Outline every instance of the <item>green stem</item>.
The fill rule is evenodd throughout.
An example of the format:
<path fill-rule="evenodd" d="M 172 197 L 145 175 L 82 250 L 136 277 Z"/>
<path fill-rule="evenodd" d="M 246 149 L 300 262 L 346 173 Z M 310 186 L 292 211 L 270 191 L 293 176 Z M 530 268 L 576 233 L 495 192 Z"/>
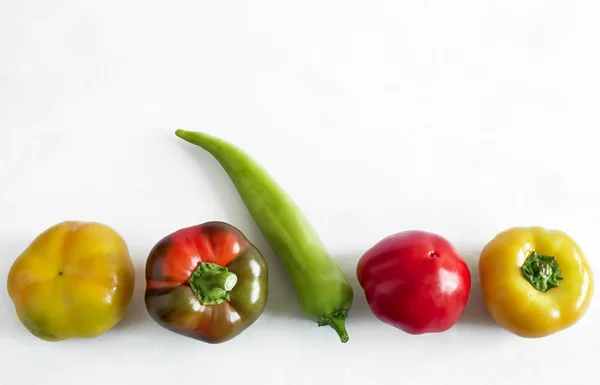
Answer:
<path fill-rule="evenodd" d="M 214 305 L 230 301 L 230 292 L 237 283 L 237 276 L 226 268 L 212 263 L 202 262 L 197 267 L 188 281 L 190 288 L 198 298 L 202 305 Z"/>
<path fill-rule="evenodd" d="M 538 290 L 544 293 L 551 289 L 559 286 L 559 282 L 563 279 L 556 257 L 540 255 L 534 251 L 530 255 L 525 261 L 522 267 L 522 271 L 526 279 Z"/>
<path fill-rule="evenodd" d="M 318 325 L 320 326 L 324 326 L 328 325 L 334 329 L 337 333 L 340 338 L 341 342 L 346 343 L 349 339 L 347 331 L 345 327 L 345 321 L 349 312 L 345 309 L 341 309 L 331 314 L 321 316 Z"/>

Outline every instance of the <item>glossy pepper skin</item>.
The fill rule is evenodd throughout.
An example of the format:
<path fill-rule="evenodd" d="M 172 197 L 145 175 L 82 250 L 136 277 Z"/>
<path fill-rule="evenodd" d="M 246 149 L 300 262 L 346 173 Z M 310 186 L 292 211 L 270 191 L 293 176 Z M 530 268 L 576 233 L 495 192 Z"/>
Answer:
<path fill-rule="evenodd" d="M 42 340 L 51 341 L 59 341 L 71 338 L 90 338 L 99 336 L 114 327 L 123 317 L 132 297 L 135 283 L 134 267 L 125 242 L 114 229 L 99 223 L 74 221 L 65 221 L 51 227 L 38 235 L 16 260 L 10 270 L 8 277 L 8 291 L 20 320 L 31 333 Z"/>
<path fill-rule="evenodd" d="M 537 338 L 547 336 L 565 329 L 577 323 L 588 309 L 594 290 L 594 277 L 589 264 L 581 248 L 570 236 L 559 230 L 551 230 L 540 227 L 514 227 L 501 232 L 486 245 L 481 253 L 479 263 L 479 272 L 483 295 L 487 308 L 498 325 L 519 336 L 529 338 Z"/>
<path fill-rule="evenodd" d="M 209 222 L 181 229 L 161 239 L 152 249 L 147 260 L 145 302 L 147 310 L 154 321 L 168 330 L 201 341 L 213 344 L 225 342 L 237 336 L 256 321 L 264 310 L 268 297 L 268 267 L 262 255 L 237 228 L 222 222 Z"/>
<path fill-rule="evenodd" d="M 328 252 L 316 232 L 307 219 L 291 198 L 261 166 L 246 153 L 234 145 L 216 137 L 203 133 L 187 131 L 179 129 L 175 132 L 178 137 L 203 149 L 209 153 L 218 161 L 230 178 L 259 228 L 286 270 L 294 288 L 299 302 L 305 314 L 321 326 L 329 325 L 337 332 L 342 342 L 347 342 L 349 338 L 345 326 L 345 321 L 353 301 L 353 290 L 345 275 Z"/>
<path fill-rule="evenodd" d="M 369 306 L 378 319 L 407 333 L 415 335 L 427 333 L 439 333 L 448 330 L 456 323 L 466 306 L 469 297 L 471 285 L 471 275 L 466 263 L 455 247 L 446 239 L 440 235 L 424 231 L 412 230 L 389 235 L 365 252 L 357 264 L 357 278 L 364 291 Z"/>

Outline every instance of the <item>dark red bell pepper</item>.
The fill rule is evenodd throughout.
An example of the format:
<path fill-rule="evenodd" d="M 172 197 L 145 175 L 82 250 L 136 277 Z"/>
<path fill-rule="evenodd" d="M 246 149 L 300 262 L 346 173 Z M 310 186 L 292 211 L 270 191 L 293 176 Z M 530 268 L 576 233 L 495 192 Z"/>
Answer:
<path fill-rule="evenodd" d="M 218 343 L 226 341 L 238 335 L 256 321 L 265 308 L 268 295 L 268 271 L 266 262 L 261 254 L 237 228 L 222 222 L 210 222 L 181 229 L 165 237 L 156 244 L 148 256 L 146 267 L 146 283 L 145 302 L 147 310 L 154 321 L 165 328 L 179 334 L 209 343 Z"/>

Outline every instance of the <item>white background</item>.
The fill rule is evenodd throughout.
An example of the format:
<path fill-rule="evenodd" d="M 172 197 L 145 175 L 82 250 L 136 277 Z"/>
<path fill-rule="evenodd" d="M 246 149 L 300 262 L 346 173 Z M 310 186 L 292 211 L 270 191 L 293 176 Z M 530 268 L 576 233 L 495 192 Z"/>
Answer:
<path fill-rule="evenodd" d="M 13 261 L 34 237 L 51 225 L 67 219 L 100 221 L 116 228 L 127 241 L 136 267 L 136 291 L 127 315 L 116 328 L 96 339 L 47 343 L 33 337 L 20 325 L 6 290 L 0 291 L 0 384 L 212 384 L 268 383 L 277 384 L 554 384 L 596 382 L 599 308 L 595 300 L 584 318 L 571 329 L 545 339 L 525 340 L 503 331 L 492 322 L 483 305 L 477 277 L 477 259 L 481 248 L 501 230 L 518 225 L 538 225 L 565 230 L 581 245 L 594 269 L 600 271 L 600 191 L 596 131 L 600 124 L 600 57 L 598 47 L 600 6 L 597 1 L 272 1 L 113 1 L 1 1 L 0 8 L 0 274 L 4 280 Z M 222 345 L 207 345 L 163 330 L 150 319 L 143 304 L 145 260 L 154 243 L 175 229 L 211 220 L 225 220 L 240 228 L 264 253 L 270 265 L 270 300 L 263 316 L 240 336 Z M 332 331 L 303 317 L 282 269 L 252 221 L 222 169 L 210 156 L 173 136 L 176 128 L 206 131 L 240 145 L 268 169 L 305 212 L 355 287 L 355 301 L 347 325 L 351 340 L 343 345 Z M 355 277 L 355 265 L 361 254 L 385 236 L 408 228 L 439 232 L 457 246 L 468 262 L 474 278 L 470 301 L 462 318 L 449 332 L 435 335 L 411 336 L 378 321 L 370 311 Z"/>

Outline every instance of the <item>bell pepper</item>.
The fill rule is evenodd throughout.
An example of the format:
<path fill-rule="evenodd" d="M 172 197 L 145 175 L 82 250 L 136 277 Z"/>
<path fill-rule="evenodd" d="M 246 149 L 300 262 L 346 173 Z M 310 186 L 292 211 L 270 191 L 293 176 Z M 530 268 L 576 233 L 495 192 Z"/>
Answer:
<path fill-rule="evenodd" d="M 135 280 L 134 269 L 126 243 L 116 231 L 105 225 L 98 223 L 71 221 L 65 221 L 49 228 L 37 236 L 15 261 L 10 269 L 7 281 L 9 295 L 13 302 L 18 316 L 23 325 L 35 336 L 45 341 L 58 341 L 76 337 L 85 338 L 96 337 L 108 331 L 122 319 L 132 298 Z"/>
<path fill-rule="evenodd" d="M 565 329 L 577 323 L 586 313 L 594 293 L 594 279 L 592 270 L 580 246 L 567 234 L 558 230 L 551 230 L 538 227 L 514 227 L 500 233 L 485 246 L 481 253 L 479 261 L 479 272 L 483 295 L 487 308 L 496 323 L 505 329 L 521 337 L 536 338 L 547 336 Z"/>
<path fill-rule="evenodd" d="M 204 342 L 213 344 L 228 341 L 241 333 L 256 321 L 264 310 L 268 296 L 268 270 L 266 262 L 257 248 L 236 228 L 224 222 L 209 222 L 180 229 L 162 238 L 150 251 L 146 265 L 146 279 L 145 302 L 148 313 L 155 322 L 169 331 Z"/>
<path fill-rule="evenodd" d="M 418 230 L 408 230 L 388 235 L 366 251 L 357 262 L 356 273 L 359 284 L 363 289 L 370 309 L 378 319 L 407 333 L 416 335 L 428 333 L 441 333 L 453 327 L 465 309 L 469 297 L 471 285 L 471 273 L 464 259 L 451 242 L 439 234 Z"/>

